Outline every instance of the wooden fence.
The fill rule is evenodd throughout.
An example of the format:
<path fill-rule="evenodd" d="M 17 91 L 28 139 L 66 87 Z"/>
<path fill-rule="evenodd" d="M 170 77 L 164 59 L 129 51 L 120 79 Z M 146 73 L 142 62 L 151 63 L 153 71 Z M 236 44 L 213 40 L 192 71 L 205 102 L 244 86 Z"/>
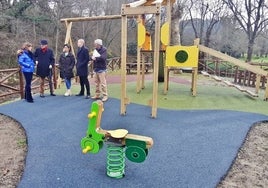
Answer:
<path fill-rule="evenodd" d="M 8 69 L 0 70 L 0 98 L 3 98 L 12 95 L 21 95 L 19 96 L 23 97 L 23 78 L 20 68 L 10 68 L 12 69 Z"/>
<path fill-rule="evenodd" d="M 222 77 L 231 78 L 233 79 L 233 83 L 249 87 L 254 87 L 256 86 L 257 74 L 255 73 L 231 64 L 229 62 L 215 58 L 213 59 L 205 59 L 199 60 L 199 62 L 202 66 L 204 71 L 208 72 L 209 74 Z M 249 64 L 258 67 L 262 68 L 262 69 L 267 71 L 268 69 L 268 63 L 247 63 Z M 260 87 L 265 88 L 265 85 L 267 81 L 267 79 L 265 76 L 261 76 L 260 85 Z"/>
<path fill-rule="evenodd" d="M 253 72 L 243 69 L 237 67 L 239 66 L 232 65 L 228 62 L 217 59 L 203 59 L 198 61 L 205 71 L 211 74 L 223 77 L 233 78 L 233 82 L 240 85 L 252 87 L 255 87 L 256 83 L 257 75 Z M 20 68 L 12 68 L 0 70 L 0 103 L 9 99 L 13 96 L 20 97 L 22 100 L 24 97 L 24 80 L 23 75 L 20 70 Z M 111 58 L 107 60 L 107 65 L 108 69 L 112 71 L 116 70 L 121 69 L 121 57 L 114 57 L 116 58 Z M 53 81 L 55 89 L 58 88 L 62 80 L 59 77 L 59 70 L 57 64 L 53 69 L 54 72 L 53 77 Z M 38 92 L 39 84 L 39 80 L 35 73 L 32 82 L 32 89 L 33 93 Z M 261 68 L 267 71 L 268 67 L 268 63 L 264 63 L 258 64 L 254 63 L 250 63 L 250 64 Z M 262 76 L 260 81 L 261 81 L 260 87 L 265 87 L 265 83 L 267 82 L 267 78 L 264 76 Z M 93 74 L 93 65 L 90 61 L 89 66 L 89 72 L 92 78 Z M 48 88 L 48 83 L 46 83 L 46 88 Z"/>
<path fill-rule="evenodd" d="M 24 98 L 24 78 L 22 73 L 19 67 L 17 68 L 4 69 L 0 70 L 0 103 L 5 102 L 3 101 L 9 100 L 13 97 L 18 98 L 18 97 L 22 99 Z M 120 69 L 121 62 L 121 58 L 119 57 L 114 57 L 116 58 L 111 58 L 107 60 L 107 66 L 109 70 L 113 71 L 117 69 Z M 54 88 L 57 89 L 62 80 L 60 79 L 59 78 L 59 68 L 57 64 L 53 69 L 53 78 Z M 35 73 L 33 76 L 32 85 L 32 89 L 33 93 L 34 93 L 38 92 L 39 84 L 39 79 L 38 77 Z M 89 72 L 92 77 L 93 75 L 93 65 L 91 61 L 89 64 Z M 46 89 L 48 88 L 48 79 L 45 85 Z"/>
<path fill-rule="evenodd" d="M 22 73 L 19 67 L 18 68 L 4 69 L 0 70 L 0 103 L 9 100 L 13 97 L 14 98 L 18 98 L 19 96 L 22 100 L 24 97 L 24 85 L 25 81 Z M 40 83 L 39 80 L 38 76 L 35 74 L 33 74 L 32 85 L 32 93 L 36 93 L 39 88 Z M 56 74 L 53 74 L 53 79 L 54 87 L 57 88 L 56 79 Z M 48 79 L 46 84 L 45 82 L 45 88 L 48 88 Z M 53 71 L 55 72 L 58 70 L 54 66 Z"/>

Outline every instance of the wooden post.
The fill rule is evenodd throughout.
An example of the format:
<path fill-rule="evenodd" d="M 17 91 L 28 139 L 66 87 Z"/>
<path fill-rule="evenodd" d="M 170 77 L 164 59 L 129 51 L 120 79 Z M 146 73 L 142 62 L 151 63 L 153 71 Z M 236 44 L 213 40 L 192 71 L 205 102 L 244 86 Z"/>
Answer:
<path fill-rule="evenodd" d="M 65 44 L 70 44 L 72 53 L 75 54 L 74 49 L 74 47 L 72 41 L 71 36 L 72 22 L 65 21 L 66 29 L 66 30 Z"/>
<path fill-rule="evenodd" d="M 71 39 L 71 34 L 72 22 L 65 21 L 66 30 L 65 43 L 65 44 L 69 43 L 70 37 Z"/>
<path fill-rule="evenodd" d="M 140 70 L 141 66 L 140 67 L 141 63 L 141 49 L 138 45 L 137 48 L 137 81 L 136 88 L 136 92 L 139 93 L 141 92 L 141 68 Z"/>
<path fill-rule="evenodd" d="M 192 74 L 192 82 L 191 87 L 192 85 L 191 89 L 193 97 L 194 96 L 196 96 L 197 90 L 197 86 L 196 88 L 197 82 L 197 77 L 198 71 L 198 67 L 193 67 Z"/>
<path fill-rule="evenodd" d="M 163 93 L 166 94 L 167 94 L 168 89 L 169 77 L 169 69 L 166 65 L 164 68 L 164 89 Z"/>
<path fill-rule="evenodd" d="M 238 79 L 238 73 L 239 75 L 238 70 L 238 66 L 236 66 L 235 70 L 234 81 L 235 85 L 238 81 L 237 82 Z"/>
<path fill-rule="evenodd" d="M 144 53 L 141 54 L 142 64 L 142 72 L 141 85 L 141 89 L 144 89 L 145 87 L 145 57 Z"/>
<path fill-rule="evenodd" d="M 53 82 L 54 89 L 57 89 L 57 78 L 59 75 L 60 77 L 59 72 L 57 77 L 57 74 L 56 68 L 54 65 L 52 69 L 53 75 L 52 73 L 52 78 L 51 78 Z"/>
<path fill-rule="evenodd" d="M 255 93 L 258 94 L 259 93 L 260 83 L 261 79 L 261 75 L 257 74 L 256 76 L 255 89 Z"/>
<path fill-rule="evenodd" d="M 22 76 L 21 68 L 19 68 L 18 71 L 20 83 L 20 96 L 22 100 L 25 96 L 24 95 L 24 86 L 23 88 L 24 84 L 23 75 Z"/>
<path fill-rule="evenodd" d="M 126 15 L 122 15 L 121 22 L 122 22 L 121 25 L 121 108 L 120 113 L 121 115 L 125 115 L 126 113 L 126 104 L 127 100 L 126 93 L 126 64 L 127 46 L 127 17 Z"/>
<path fill-rule="evenodd" d="M 266 86 L 265 93 L 264 100 L 267 100 L 268 98 L 268 76 L 266 76 L 267 81 Z"/>
<path fill-rule="evenodd" d="M 196 96 L 197 90 L 197 79 L 198 71 L 198 67 L 193 67 L 192 74 L 192 80 L 191 87 L 192 95 L 195 96 Z M 194 45 L 198 46 L 200 42 L 200 39 L 195 39 L 194 41 Z M 197 60 L 198 62 L 198 59 Z"/>
<path fill-rule="evenodd" d="M 154 51 L 154 65 L 153 82 L 153 86 L 152 111 L 151 116 L 154 118 L 156 118 L 157 113 L 157 109 L 158 83 L 158 78 L 159 64 L 159 60 L 160 42 L 160 20 L 161 4 L 157 3 L 155 7 L 159 10 L 158 11 L 155 15 L 155 34 Z"/>
<path fill-rule="evenodd" d="M 141 76 L 140 72 L 141 58 L 141 46 L 137 45 L 137 77 L 136 88 L 136 92 L 139 93 L 140 93 L 141 89 Z M 139 24 L 141 21 L 141 17 L 139 14 L 137 21 Z M 140 36 L 138 36 L 139 34 L 137 33 L 138 38 Z"/>
<path fill-rule="evenodd" d="M 169 82 L 169 67 L 166 66 L 165 58 L 166 59 L 165 57 L 164 60 L 164 92 L 163 90 L 164 94 L 167 94 Z M 168 21 L 170 28 L 171 26 L 171 1 L 169 0 L 167 2 L 167 23 Z M 169 40 L 171 37 L 171 28 L 168 30 L 170 31 L 169 34 Z M 170 45 L 170 40 L 169 43 L 168 45 Z"/>

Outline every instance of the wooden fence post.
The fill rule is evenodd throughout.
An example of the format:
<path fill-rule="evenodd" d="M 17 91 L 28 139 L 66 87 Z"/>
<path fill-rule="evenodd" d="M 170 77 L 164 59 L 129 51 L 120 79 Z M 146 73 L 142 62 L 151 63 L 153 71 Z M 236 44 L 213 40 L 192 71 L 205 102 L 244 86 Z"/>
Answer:
<path fill-rule="evenodd" d="M 20 96 L 22 100 L 24 97 L 24 86 L 23 88 L 24 84 L 23 77 L 21 70 L 21 68 L 18 68 L 19 77 L 19 81 L 20 85 L 19 83 L 20 89 Z"/>

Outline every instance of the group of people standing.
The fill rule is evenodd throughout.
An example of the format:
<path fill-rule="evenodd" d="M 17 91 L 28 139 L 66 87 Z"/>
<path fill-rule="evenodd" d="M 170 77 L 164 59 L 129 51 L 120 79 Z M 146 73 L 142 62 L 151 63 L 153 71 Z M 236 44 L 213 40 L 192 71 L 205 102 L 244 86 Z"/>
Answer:
<path fill-rule="evenodd" d="M 74 76 L 74 66 L 76 66 L 76 74 L 79 78 L 80 86 L 80 92 L 75 96 L 85 96 L 85 88 L 86 90 L 86 99 L 92 98 L 93 99 L 102 99 L 103 103 L 108 100 L 106 76 L 106 71 L 107 67 L 106 63 L 107 57 L 107 49 L 103 46 L 101 38 L 94 41 L 94 45 L 95 49 L 92 55 L 89 54 L 89 50 L 85 45 L 84 39 L 78 39 L 77 44 L 78 48 L 75 61 L 75 56 L 71 52 L 71 46 L 67 44 L 64 44 L 62 53 L 59 58 L 60 77 L 64 79 L 66 87 L 66 91 L 64 95 L 69 97 L 71 94 L 71 80 Z M 21 50 L 18 51 L 18 62 L 21 67 L 25 80 L 25 97 L 26 101 L 32 103 L 34 102 L 31 91 L 31 83 L 34 71 L 36 66 L 36 73 L 40 78 L 40 97 L 45 97 L 44 93 L 44 89 L 45 79 L 48 78 L 49 83 L 50 95 L 55 97 L 52 79 L 52 75 L 53 73 L 52 69 L 55 64 L 55 60 L 53 52 L 48 46 L 47 40 L 40 40 L 40 47 L 36 49 L 34 53 L 32 51 L 32 44 L 28 42 L 23 43 Z M 89 61 L 93 61 L 94 78 L 96 87 L 94 96 L 91 96 L 90 89 L 90 83 L 88 79 L 88 65 Z"/>

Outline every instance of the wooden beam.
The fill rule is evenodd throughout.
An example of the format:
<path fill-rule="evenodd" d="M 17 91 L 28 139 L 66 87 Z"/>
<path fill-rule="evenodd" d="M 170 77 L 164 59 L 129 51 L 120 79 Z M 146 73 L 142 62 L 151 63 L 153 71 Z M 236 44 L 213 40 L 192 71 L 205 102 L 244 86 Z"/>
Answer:
<path fill-rule="evenodd" d="M 255 89 L 255 93 L 259 94 L 257 93 L 259 93 L 260 83 L 261 79 L 261 75 L 257 74 L 256 76 Z"/>
<path fill-rule="evenodd" d="M 264 99 L 265 100 L 267 101 L 268 99 L 268 82 L 267 80 L 265 92 Z"/>
<path fill-rule="evenodd" d="M 137 7 L 142 5 L 148 1 L 146 0 L 140 0 L 138 1 L 137 1 L 127 4 L 131 7 Z"/>
<path fill-rule="evenodd" d="M 127 100 L 126 93 L 126 65 L 127 47 L 127 16 L 122 16 L 121 19 L 122 23 L 121 24 L 121 108 L 120 113 L 121 115 L 125 115 L 126 113 L 126 107 L 128 99 Z"/>
<path fill-rule="evenodd" d="M 168 89 L 169 77 L 169 67 L 165 66 L 164 67 L 164 91 L 163 89 L 164 94 L 167 94 Z M 169 24 L 169 28 L 171 25 L 171 0 L 165 0 L 162 4 L 165 2 L 166 2 L 167 8 L 166 7 L 167 11 L 167 21 Z M 169 42 L 168 46 L 170 45 L 171 33 L 171 29 L 169 29 Z M 164 65 L 166 65 L 166 58 L 164 58 L 163 61 L 164 61 Z M 174 1 L 173 2 L 174 4 Z"/>
<path fill-rule="evenodd" d="M 159 7 L 160 6 L 147 6 L 133 7 L 129 7 L 126 5 L 122 5 L 121 12 L 122 15 L 134 15 L 151 14 L 160 14 L 161 10 Z"/>
<path fill-rule="evenodd" d="M 207 53 L 213 56 L 226 61 L 234 64 L 249 71 L 256 73 L 254 74 L 259 74 L 267 77 L 268 76 L 268 72 L 260 68 L 249 64 L 238 59 L 232 57 L 220 52 L 204 46 L 202 45 L 198 45 L 199 50 L 203 52 Z"/>
<path fill-rule="evenodd" d="M 147 0 L 147 2 L 143 5 L 146 6 L 151 6 L 156 4 L 154 2 L 157 0 Z M 163 0 L 161 4 L 163 6 L 168 5 L 169 1 L 169 0 Z M 176 0 L 170 0 L 170 3 L 173 4 L 175 1 Z"/>
<path fill-rule="evenodd" d="M 141 30 L 139 29 L 143 28 L 145 33 L 145 28 L 143 26 L 145 25 L 142 25 L 142 28 L 139 24 L 142 23 L 142 16 L 140 15 L 138 15 L 137 23 L 138 25 L 137 34 L 138 45 L 137 46 L 137 79 L 136 88 L 136 92 L 139 93 L 141 92 L 141 74 L 140 70 L 141 66 L 140 67 L 141 63 L 141 52 L 142 44 L 139 44 L 139 39 L 142 38 L 141 35 L 144 37 L 143 39 L 145 39 L 145 35 L 143 36 Z M 145 42 L 143 40 L 141 41 Z"/>
<path fill-rule="evenodd" d="M 192 96 L 196 96 L 197 92 L 197 82 L 198 68 L 197 67 L 193 67 L 192 74 L 192 81 L 191 86 Z"/>
<path fill-rule="evenodd" d="M 144 89 L 145 87 L 145 57 L 144 53 L 141 54 L 142 62 L 142 77 L 141 88 Z"/>
<path fill-rule="evenodd" d="M 70 44 L 72 53 L 75 55 L 74 47 L 73 44 L 71 36 L 72 22 L 65 21 L 66 31 L 65 44 Z M 76 59 L 76 56 L 75 57 Z"/>
<path fill-rule="evenodd" d="M 141 63 L 141 46 L 140 48 L 137 44 L 137 81 L 136 88 L 136 92 L 139 93 L 141 92 L 141 68 L 140 70 L 141 66 L 140 67 Z"/>
<path fill-rule="evenodd" d="M 153 82 L 153 89 L 152 106 L 152 112 L 151 114 L 152 118 L 156 118 L 157 114 L 157 108 L 158 90 L 158 81 L 159 63 L 159 59 L 160 41 L 160 14 L 156 14 L 155 17 L 155 32 L 154 49 L 154 65 Z M 158 4 L 155 6 L 159 9 L 161 9 L 161 6 L 162 5 Z"/>
<path fill-rule="evenodd" d="M 159 3 L 163 6 L 168 5 L 170 1 L 171 5 L 172 4 L 176 1 L 174 0 L 161 0 L 163 1 L 157 0 L 138 0 L 140 1 L 136 1 L 132 3 L 129 3 L 128 6 L 135 7 L 142 6 L 140 5 L 147 6 L 153 6 L 157 3 Z"/>
<path fill-rule="evenodd" d="M 71 36 L 71 34 L 72 22 L 65 21 L 66 31 L 65 44 L 68 44 Z"/>
<path fill-rule="evenodd" d="M 102 16 L 88 17 L 84 17 L 68 18 L 64 18 L 59 21 L 64 22 L 66 21 L 69 22 L 74 22 L 89 21 L 105 20 L 120 19 L 121 19 L 121 15 L 105 15 L 107 16 Z"/>

